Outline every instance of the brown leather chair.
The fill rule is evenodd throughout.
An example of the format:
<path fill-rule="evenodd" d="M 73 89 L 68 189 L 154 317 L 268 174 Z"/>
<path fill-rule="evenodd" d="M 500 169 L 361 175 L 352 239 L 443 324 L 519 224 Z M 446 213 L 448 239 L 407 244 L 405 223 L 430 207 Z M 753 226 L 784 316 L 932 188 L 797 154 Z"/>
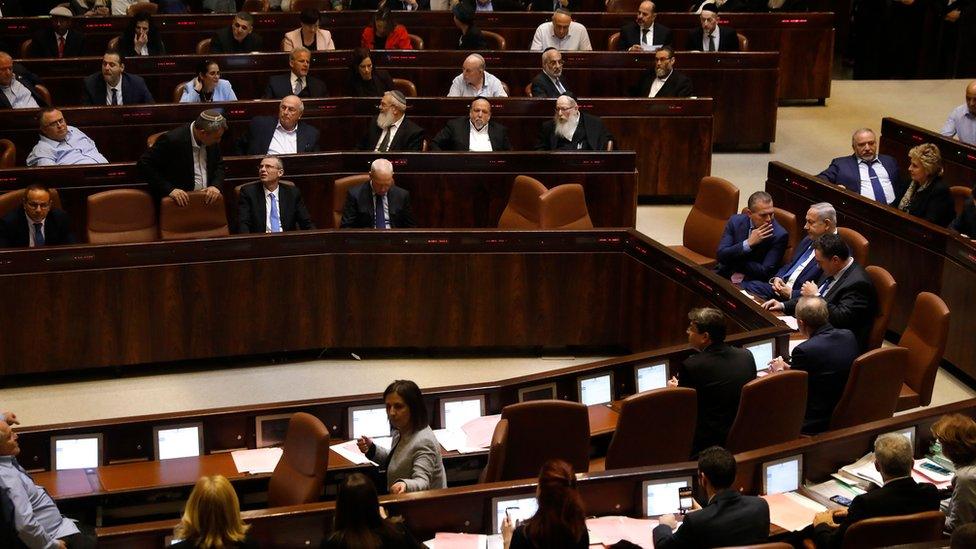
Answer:
<path fill-rule="evenodd" d="M 855 230 L 844 227 L 838 227 L 837 233 L 848 246 L 855 261 L 863 267 L 869 266 L 869 242 L 862 234 Z"/>
<path fill-rule="evenodd" d="M 165 197 L 161 200 L 160 209 L 160 236 L 162 240 L 169 240 L 216 237 L 229 235 L 229 231 L 223 198 L 218 196 L 210 205 L 205 203 L 206 191 L 194 191 L 188 193 L 189 203 L 181 208 L 171 197 Z"/>
<path fill-rule="evenodd" d="M 205 55 L 210 53 L 211 47 L 211 39 L 207 38 L 199 41 L 196 46 L 195 51 L 197 55 Z"/>
<path fill-rule="evenodd" d="M 791 260 L 796 246 L 800 239 L 801 229 L 798 227 L 796 215 L 786 210 L 776 207 L 774 209 L 774 219 L 789 233 L 788 244 L 781 263 L 785 264 Z"/>
<path fill-rule="evenodd" d="M 847 383 L 839 401 L 833 412 L 830 424 L 830 430 L 845 428 L 891 417 L 895 411 L 905 373 L 909 353 L 907 349 L 893 346 L 869 351 L 858 357 L 852 365 Z"/>
<path fill-rule="evenodd" d="M 158 138 L 167 132 L 158 132 L 152 134 L 148 136 L 146 140 L 147 148 L 153 147 Z"/>
<path fill-rule="evenodd" d="M 949 328 L 950 312 L 944 301 L 934 293 L 922 292 L 917 297 L 906 328 L 898 341 L 898 346 L 908 349 L 909 353 L 905 379 L 901 391 L 896 410 L 899 411 L 930 404 L 937 371 L 945 350 Z"/>
<path fill-rule="evenodd" d="M 637 11 L 639 4 L 642 0 L 608 0 L 605 5 L 605 11 L 615 13 L 632 13 Z"/>
<path fill-rule="evenodd" d="M 20 43 L 19 54 L 20 58 L 22 59 L 31 58 L 30 51 L 32 44 L 33 40 L 29 38 Z"/>
<path fill-rule="evenodd" d="M 606 458 L 591 461 L 590 471 L 649 466 L 686 461 L 691 453 L 697 414 L 697 392 L 692 388 L 661 388 L 629 396 L 620 403 L 620 414 L 616 429 L 607 449 Z M 667 416 L 666 422 L 659 420 Z"/>
<path fill-rule="evenodd" d="M 621 32 L 615 32 L 609 36 L 607 43 L 607 51 L 616 51 L 618 47 L 621 36 Z"/>
<path fill-rule="evenodd" d="M 966 201 L 972 197 L 972 188 L 965 186 L 950 186 L 950 193 L 953 199 L 955 212 L 957 216 L 962 212 Z"/>
<path fill-rule="evenodd" d="M 877 306 L 868 339 L 867 348 L 869 350 L 881 347 L 889 324 L 897 293 L 897 283 L 888 271 L 878 266 L 867 266 L 865 270 L 875 289 L 877 300 Z"/>
<path fill-rule="evenodd" d="M 479 478 L 480 483 L 489 482 L 485 479 L 489 479 L 501 478 L 502 470 L 504 465 L 505 457 L 506 442 L 508 437 L 508 427 L 509 423 L 507 419 L 501 419 L 496 425 L 489 448 L 489 459 Z"/>
<path fill-rule="evenodd" d="M 107 45 L 107 51 L 113 50 L 117 50 L 118 49 L 118 45 L 120 38 L 121 37 L 117 36 L 109 40 L 109 41 Z"/>
<path fill-rule="evenodd" d="M 737 212 L 740 190 L 727 180 L 711 176 L 702 177 L 694 204 L 684 224 L 682 245 L 669 247 L 676 253 L 701 266 L 710 266 L 716 263 L 718 246 L 727 221 Z"/>
<path fill-rule="evenodd" d="M 303 504 L 317 501 L 321 493 L 328 465 L 330 432 L 317 417 L 298 411 L 289 420 L 281 458 L 271 476 L 268 487 L 268 507 L 274 507 Z"/>
<path fill-rule="evenodd" d="M 737 39 L 740 52 L 749 52 L 749 41 L 746 36 L 740 33 L 737 33 Z"/>
<path fill-rule="evenodd" d="M 425 44 L 423 39 L 417 35 L 413 34 L 408 34 L 408 35 L 414 50 L 425 50 Z"/>
<path fill-rule="evenodd" d="M 144 191 L 133 189 L 117 189 L 97 193 L 87 196 L 87 240 L 93 244 L 150 242 L 157 240 L 159 231 L 157 223 L 155 207 L 152 197 Z"/>
<path fill-rule="evenodd" d="M 151 15 L 157 14 L 158 10 L 158 5 L 148 1 L 141 1 L 131 4 L 126 8 L 127 16 L 131 17 L 141 13 L 147 13 Z"/>
<path fill-rule="evenodd" d="M 725 447 L 734 454 L 799 439 L 805 414 L 808 391 L 808 373 L 791 370 L 765 376 L 748 382 L 742 389 L 738 411 L 728 435 Z M 775 407 L 776 413 L 770 413 Z"/>
<path fill-rule="evenodd" d="M 174 88 L 172 98 L 174 103 L 179 103 L 182 96 L 184 92 L 185 86 L 185 82 L 179 82 Z"/>
<path fill-rule="evenodd" d="M 342 215 L 348 193 L 351 188 L 366 182 L 370 179 L 368 174 L 357 174 L 336 179 L 334 182 L 333 193 L 333 228 L 339 228 Z"/>
<path fill-rule="evenodd" d="M 537 229 L 541 227 L 540 210 L 540 204 L 539 197 L 547 191 L 546 186 L 536 179 L 529 176 L 520 175 L 515 178 L 506 208 L 504 209 L 498 222 L 498 229 Z"/>
<path fill-rule="evenodd" d="M 37 93 L 43 100 L 47 105 L 53 105 L 52 95 L 51 94 L 47 87 L 41 84 L 35 84 L 34 87 Z"/>
<path fill-rule="evenodd" d="M 556 400 L 541 400 L 508 405 L 502 411 L 500 426 L 504 421 L 506 433 L 503 441 L 494 453 L 490 451 L 486 468 L 485 481 L 490 482 L 537 477 L 543 463 L 550 459 L 561 459 L 569 463 L 576 472 L 587 472 L 589 464 L 589 421 L 587 407 L 580 403 Z M 489 477 L 486 472 L 491 470 L 494 476 Z M 503 460 L 500 465 L 496 463 L 499 459 Z"/>
<path fill-rule="evenodd" d="M 24 195 L 25 189 L 17 189 L 0 194 L 0 217 L 3 217 L 15 209 L 21 208 L 24 200 Z M 56 189 L 50 189 L 52 208 L 61 209 L 61 204 L 59 195 Z"/>
<path fill-rule="evenodd" d="M 854 522 L 846 531 L 841 545 L 841 549 L 864 549 L 941 540 L 946 516 L 940 511 L 929 511 L 927 512 L 896 516 L 877 517 Z"/>
<path fill-rule="evenodd" d="M 530 81 L 524 88 L 524 95 L 527 97 L 533 97 L 532 92 L 532 84 Z"/>
<path fill-rule="evenodd" d="M 593 224 L 587 210 L 584 190 L 581 184 L 563 184 L 547 191 L 539 197 L 540 205 L 540 228 L 545 229 L 586 229 L 593 228 Z"/>
<path fill-rule="evenodd" d="M 330 9 L 330 2 L 326 0 L 293 0 L 288 11 L 296 12 L 300 12 L 307 8 L 312 8 L 318 11 L 325 11 Z"/>
<path fill-rule="evenodd" d="M 11 168 L 15 166 L 16 158 L 16 147 L 14 143 L 7 139 L 0 139 L 0 168 Z"/>
<path fill-rule="evenodd" d="M 721 549 L 791 549 L 794 547 L 788 543 L 782 542 L 772 542 L 766 543 L 752 545 L 742 546 L 725 547 Z"/>
<path fill-rule="evenodd" d="M 245 0 L 241 8 L 241 11 L 246 12 L 269 12 L 269 0 Z"/>
<path fill-rule="evenodd" d="M 398 90 L 403 93 L 407 97 L 417 97 L 418 93 L 415 84 L 411 81 L 407 79 L 397 78 L 393 78 L 394 89 Z"/>
<path fill-rule="evenodd" d="M 502 51 L 507 49 L 506 39 L 501 34 L 490 31 L 482 30 L 481 32 L 486 42 L 488 50 L 500 50 Z"/>
<path fill-rule="evenodd" d="M 510 97 L 511 95 L 510 89 L 508 85 L 504 81 L 500 81 L 502 87 L 506 95 Z"/>

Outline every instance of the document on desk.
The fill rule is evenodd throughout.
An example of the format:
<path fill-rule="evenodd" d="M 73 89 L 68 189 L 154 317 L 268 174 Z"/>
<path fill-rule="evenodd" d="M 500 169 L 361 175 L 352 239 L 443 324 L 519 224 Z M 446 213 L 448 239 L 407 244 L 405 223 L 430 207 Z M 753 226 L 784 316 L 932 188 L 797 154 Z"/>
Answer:
<path fill-rule="evenodd" d="M 915 460 L 915 464 L 912 473 L 912 477 L 918 482 L 932 484 L 941 489 L 949 487 L 954 476 L 952 472 L 938 464 L 927 458 Z"/>
<path fill-rule="evenodd" d="M 865 493 L 865 491 L 857 487 L 839 481 L 835 479 L 832 479 L 821 483 L 810 485 L 806 485 L 805 488 L 823 497 L 828 500 L 835 496 L 841 496 L 850 499 L 852 499 L 858 495 Z"/>
<path fill-rule="evenodd" d="M 797 320 L 795 317 L 787 315 L 783 315 L 778 317 L 779 320 L 786 324 L 794 331 L 798 331 L 799 329 Z"/>
<path fill-rule="evenodd" d="M 872 451 L 854 463 L 841 468 L 840 472 L 852 476 L 857 479 L 872 483 L 879 487 L 883 485 L 883 480 L 880 473 L 874 466 L 874 456 Z"/>
<path fill-rule="evenodd" d="M 590 545 L 597 545 L 610 546 L 622 540 L 626 540 L 646 549 L 653 548 L 653 540 L 652 531 L 658 524 L 658 520 L 648 519 L 638 519 L 622 516 L 606 516 L 586 519 L 586 524 L 589 535 Z"/>
<path fill-rule="evenodd" d="M 451 533 L 436 533 L 434 538 L 423 543 L 430 549 L 502 549 L 504 545 L 501 534 L 492 535 Z"/>
<path fill-rule="evenodd" d="M 480 448 L 489 448 L 494 431 L 501 418 L 500 414 L 485 416 L 474 419 L 464 424 L 461 428 L 466 437 L 466 446 Z"/>
<path fill-rule="evenodd" d="M 231 452 L 232 457 L 238 472 L 239 473 L 256 474 L 269 473 L 273 472 L 281 457 L 283 452 L 282 448 L 274 447 L 243 450 L 239 450 Z"/>
<path fill-rule="evenodd" d="M 377 465 L 376 463 L 368 459 L 358 448 L 357 440 L 353 439 L 342 443 L 330 446 L 330 450 L 335 452 L 346 459 L 355 464 L 370 464 Z"/>
<path fill-rule="evenodd" d="M 468 442 L 467 437 L 463 430 L 459 429 L 438 429 L 433 431 L 436 438 L 445 451 L 456 451 L 461 454 L 479 452 L 483 452 L 485 448 L 473 446 L 468 446 Z"/>
<path fill-rule="evenodd" d="M 784 493 L 760 496 L 769 503 L 770 515 L 770 522 L 786 530 L 793 531 L 799 531 L 812 523 L 815 514 L 826 510 L 826 507 L 795 492 L 786 492 Z"/>

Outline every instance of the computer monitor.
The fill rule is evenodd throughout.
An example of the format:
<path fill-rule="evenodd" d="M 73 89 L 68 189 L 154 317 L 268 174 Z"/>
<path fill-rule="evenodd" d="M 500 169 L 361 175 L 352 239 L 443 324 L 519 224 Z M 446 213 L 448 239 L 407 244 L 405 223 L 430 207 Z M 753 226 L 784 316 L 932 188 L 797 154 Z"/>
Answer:
<path fill-rule="evenodd" d="M 156 460 L 172 459 L 176 458 L 201 456 L 203 448 L 203 426 L 201 422 L 187 424 L 159 426 L 154 426 L 154 452 Z"/>
<path fill-rule="evenodd" d="M 348 410 L 348 431 L 350 438 L 355 439 L 364 436 L 371 438 L 386 437 L 391 436 L 391 428 L 384 404 L 369 405 L 350 407 Z"/>
<path fill-rule="evenodd" d="M 256 447 L 260 448 L 283 445 L 286 436 L 288 424 L 293 414 L 288 413 L 286 414 L 277 414 L 257 416 L 255 419 Z"/>
<path fill-rule="evenodd" d="M 103 444 L 103 436 L 100 432 L 95 434 L 55 436 L 51 438 L 51 464 L 52 470 L 83 469 L 98 467 L 101 463 Z"/>
<path fill-rule="evenodd" d="M 578 391 L 580 402 L 587 406 L 593 405 L 610 403 L 613 399 L 613 377 L 612 372 L 592 376 L 584 376 L 578 378 Z"/>
<path fill-rule="evenodd" d="M 637 392 L 639 393 L 655 389 L 664 388 L 667 386 L 668 374 L 668 362 L 665 361 L 657 363 L 637 366 L 635 372 Z"/>
<path fill-rule="evenodd" d="M 803 461 L 802 454 L 762 463 L 763 494 L 769 495 L 793 491 L 800 488 L 803 475 Z"/>
<path fill-rule="evenodd" d="M 485 414 L 485 395 L 470 396 L 445 398 L 440 400 L 440 409 L 441 427 L 445 429 L 460 429 L 464 424 Z"/>
<path fill-rule="evenodd" d="M 555 400 L 557 391 L 555 382 L 527 387 L 525 387 L 518 390 L 518 401 L 522 402 L 538 400 Z"/>
<path fill-rule="evenodd" d="M 746 344 L 742 347 L 751 352 L 754 357 L 757 371 L 762 371 L 769 368 L 769 363 L 773 360 L 775 351 L 775 341 L 771 339 L 755 342 Z"/>
<path fill-rule="evenodd" d="M 521 495 L 498 497 L 492 499 L 492 533 L 496 534 L 501 533 L 501 528 L 507 513 L 513 523 L 520 520 L 523 521 L 532 517 L 538 509 L 538 503 L 534 494 L 523 494 Z"/>
<path fill-rule="evenodd" d="M 904 436 L 909 440 L 912 445 L 913 451 L 915 447 L 916 433 L 916 426 L 912 425 L 903 429 L 884 434 L 898 434 Z"/>
<path fill-rule="evenodd" d="M 669 513 L 679 513 L 679 488 L 692 487 L 692 477 L 672 477 L 667 478 L 644 481 L 641 488 L 643 516 L 647 517 L 658 516 Z"/>

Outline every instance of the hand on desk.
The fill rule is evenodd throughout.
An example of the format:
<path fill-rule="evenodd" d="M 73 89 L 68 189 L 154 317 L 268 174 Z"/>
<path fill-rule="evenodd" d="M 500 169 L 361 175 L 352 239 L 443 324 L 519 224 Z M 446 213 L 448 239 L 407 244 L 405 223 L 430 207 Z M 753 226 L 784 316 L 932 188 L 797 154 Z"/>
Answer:
<path fill-rule="evenodd" d="M 205 200 L 205 204 L 210 204 L 215 201 L 218 196 L 222 195 L 218 187 L 209 186 L 205 188 L 206 197 Z"/>
<path fill-rule="evenodd" d="M 784 307 L 783 303 L 775 299 L 771 299 L 762 303 L 762 307 L 767 310 L 772 311 L 783 311 Z"/>
<path fill-rule="evenodd" d="M 837 509 L 833 510 L 826 510 L 816 514 L 813 520 L 813 526 L 815 527 L 823 524 L 831 528 L 837 528 L 839 525 L 837 521 L 842 521 L 847 515 L 847 509 Z"/>
<path fill-rule="evenodd" d="M 768 363 L 769 368 L 773 372 L 779 372 L 789 368 L 790 367 L 781 356 L 778 356 Z"/>
<path fill-rule="evenodd" d="M 363 454 L 367 454 L 373 445 L 371 439 L 365 436 L 361 436 L 357 441 L 357 445 L 359 449 Z"/>
<path fill-rule="evenodd" d="M 390 494 L 400 494 L 405 493 L 407 488 L 405 483 L 401 481 L 396 481 L 390 488 Z"/>
<path fill-rule="evenodd" d="M 660 516 L 658 520 L 660 524 L 666 525 L 673 530 L 677 528 L 677 522 L 673 514 L 668 513 Z"/>
<path fill-rule="evenodd" d="M 677 376 L 673 376 L 668 380 L 667 385 L 668 387 L 672 387 L 672 388 L 680 386 L 679 385 L 679 384 Z"/>
<path fill-rule="evenodd" d="M 173 189 L 168 195 L 175 201 L 178 206 L 183 207 L 188 204 L 189 200 L 187 193 L 181 189 Z"/>

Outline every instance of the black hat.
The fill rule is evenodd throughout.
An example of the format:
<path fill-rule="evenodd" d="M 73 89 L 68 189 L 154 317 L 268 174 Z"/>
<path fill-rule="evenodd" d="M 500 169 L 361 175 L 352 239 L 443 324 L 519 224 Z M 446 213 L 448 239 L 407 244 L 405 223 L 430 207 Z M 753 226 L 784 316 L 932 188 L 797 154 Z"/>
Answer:
<path fill-rule="evenodd" d="M 467 25 L 473 24 L 475 19 L 475 10 L 465 3 L 461 2 L 452 7 L 452 14 L 461 22 Z"/>
<path fill-rule="evenodd" d="M 699 11 L 709 11 L 714 13 L 718 13 L 719 11 L 718 5 L 714 3 L 706 3 L 701 6 L 701 10 Z"/>

